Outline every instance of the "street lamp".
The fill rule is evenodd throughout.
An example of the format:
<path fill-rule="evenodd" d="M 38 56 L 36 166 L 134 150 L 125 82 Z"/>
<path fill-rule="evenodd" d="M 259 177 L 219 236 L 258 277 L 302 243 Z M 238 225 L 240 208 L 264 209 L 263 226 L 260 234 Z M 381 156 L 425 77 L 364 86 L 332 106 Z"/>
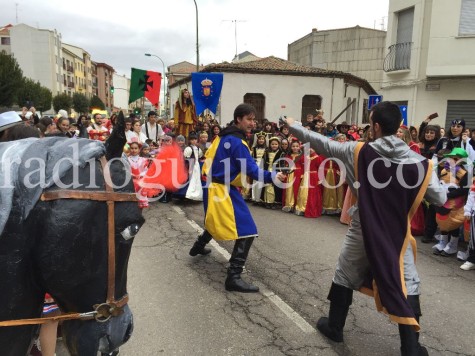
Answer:
<path fill-rule="evenodd" d="M 197 5 L 196 0 L 194 0 L 196 11 L 196 50 L 197 60 L 196 67 L 197 73 L 199 70 L 199 46 L 198 25 L 198 9 Z"/>
<path fill-rule="evenodd" d="M 166 75 L 165 70 L 165 66 L 163 60 L 158 56 L 153 54 L 147 53 L 145 53 L 145 56 L 152 56 L 157 58 L 161 61 L 163 68 L 163 100 L 165 112 L 165 117 L 167 114 L 167 106 L 166 89 L 166 83 L 165 79 Z"/>

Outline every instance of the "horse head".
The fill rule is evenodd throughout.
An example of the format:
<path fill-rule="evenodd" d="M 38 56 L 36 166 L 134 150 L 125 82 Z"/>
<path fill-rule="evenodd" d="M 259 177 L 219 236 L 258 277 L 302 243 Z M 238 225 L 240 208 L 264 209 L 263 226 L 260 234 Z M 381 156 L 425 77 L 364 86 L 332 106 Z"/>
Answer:
<path fill-rule="evenodd" d="M 76 211 L 77 213 L 73 216 L 75 227 L 71 228 L 71 222 L 64 214 L 61 218 L 64 234 L 73 240 L 73 245 L 65 243 L 65 250 L 70 246 L 81 246 L 76 255 L 66 262 L 68 272 L 64 273 L 64 266 L 60 268 L 58 278 L 52 279 L 55 285 L 51 287 L 51 292 L 63 311 L 89 312 L 99 305 L 103 305 L 107 309 L 113 307 L 107 299 L 112 294 L 108 289 L 108 257 L 109 251 L 108 240 L 110 216 L 105 202 L 76 201 L 60 200 L 55 202 L 63 207 L 56 206 L 58 212 Z M 118 314 L 110 317 L 106 322 L 72 320 L 64 322 L 62 328 L 65 341 L 72 355 L 96 355 L 97 350 L 108 355 L 129 339 L 133 329 L 132 314 L 128 306 L 124 304 Z M 120 300 L 127 296 L 127 268 L 133 240 L 144 220 L 136 201 L 114 202 L 115 262 L 113 299 Z M 111 180 L 110 184 L 116 193 L 135 193 L 127 161 L 121 159 L 123 147 L 125 143 L 125 124 L 123 114 L 120 112 L 116 127 L 105 145 L 110 174 L 105 176 Z M 100 183 L 100 190 L 104 191 L 106 182 L 100 175 L 100 167 L 96 167 L 94 172 Z M 55 237 L 62 235 L 57 231 L 52 232 Z M 76 275 L 78 276 L 66 282 L 66 278 Z M 90 184 L 87 178 L 81 185 Z M 54 265 L 50 265 L 44 270 L 50 270 Z M 64 238 L 56 240 L 60 245 Z M 68 288 L 64 287 L 67 282 Z"/>
<path fill-rule="evenodd" d="M 70 192 L 85 191 L 90 193 L 105 192 L 108 178 L 115 193 L 135 193 L 127 161 L 120 158 L 119 146 L 125 144 L 125 135 L 119 131 L 123 114 L 116 129 L 105 146 L 97 142 L 80 139 L 55 138 L 38 140 L 23 151 L 18 177 L 31 182 L 32 173 L 41 163 L 22 165 L 33 155 L 38 155 L 47 162 L 46 168 L 35 173 L 46 184 L 28 189 L 14 189 L 11 198 L 11 211 L 0 236 L 0 267 L 4 272 L 0 277 L 0 282 L 10 291 L 0 294 L 0 303 L 7 306 L 0 314 L 0 320 L 18 319 L 40 317 L 44 292 L 52 294 L 63 313 L 73 312 L 86 313 L 93 312 L 98 305 L 111 304 L 110 295 L 114 296 L 111 302 L 122 300 L 127 294 L 127 267 L 134 237 L 144 222 L 141 212 L 136 201 L 123 201 L 109 202 L 84 198 L 49 199 L 38 200 L 39 196 L 66 190 Z M 108 321 L 84 320 L 69 320 L 62 322 L 63 336 L 71 355 L 96 355 L 98 351 L 108 355 L 129 339 L 133 328 L 131 311 L 126 304 L 119 306 Z M 26 354 L 36 327 L 22 326 L 0 328 L 0 349 L 7 350 L 6 355 Z M 108 290 L 110 272 L 108 263 L 110 247 L 107 241 L 112 220 L 115 264 L 112 281 L 113 290 Z M 98 158 L 103 155 L 107 156 L 110 173 L 105 175 Z M 113 204 L 113 214 L 108 213 L 110 204 Z M 76 146 L 77 153 L 68 152 Z M 2 208 L 5 194 L 2 190 Z"/>

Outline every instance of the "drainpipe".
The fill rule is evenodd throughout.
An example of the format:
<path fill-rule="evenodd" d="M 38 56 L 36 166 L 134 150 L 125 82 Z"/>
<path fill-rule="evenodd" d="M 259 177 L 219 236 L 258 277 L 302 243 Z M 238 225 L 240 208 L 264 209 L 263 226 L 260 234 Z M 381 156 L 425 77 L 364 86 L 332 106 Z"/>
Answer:
<path fill-rule="evenodd" d="M 359 114 L 360 106 L 359 108 L 360 102 L 360 98 L 361 86 L 359 86 L 358 91 L 358 97 L 356 105 L 356 125 L 360 124 L 359 123 Z"/>
<path fill-rule="evenodd" d="M 332 86 L 331 97 L 330 106 L 331 104 L 330 109 L 330 116 L 329 116 L 330 118 L 334 116 L 332 115 L 333 107 L 334 89 L 334 85 L 335 77 L 333 77 L 332 80 Z"/>

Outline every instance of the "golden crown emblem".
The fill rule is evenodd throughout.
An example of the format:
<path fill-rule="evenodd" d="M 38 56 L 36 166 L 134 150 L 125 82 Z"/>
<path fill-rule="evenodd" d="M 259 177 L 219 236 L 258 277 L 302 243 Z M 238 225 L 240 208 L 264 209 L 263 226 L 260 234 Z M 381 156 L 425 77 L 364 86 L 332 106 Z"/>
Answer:
<path fill-rule="evenodd" d="M 204 86 L 210 86 L 214 83 L 209 79 L 208 78 L 204 79 L 202 82 L 201 80 L 201 85 Z"/>

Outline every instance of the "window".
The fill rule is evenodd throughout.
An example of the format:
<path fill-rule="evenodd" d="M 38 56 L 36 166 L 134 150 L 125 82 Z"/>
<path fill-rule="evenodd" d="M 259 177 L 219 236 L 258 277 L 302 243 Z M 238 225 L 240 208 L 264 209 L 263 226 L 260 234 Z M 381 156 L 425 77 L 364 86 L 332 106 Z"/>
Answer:
<path fill-rule="evenodd" d="M 254 106 L 256 110 L 256 121 L 262 123 L 265 117 L 265 96 L 261 93 L 245 93 L 243 102 Z"/>
<path fill-rule="evenodd" d="M 475 35 L 475 0 L 462 0 L 459 28 L 459 36 Z"/>
<path fill-rule="evenodd" d="M 413 29 L 414 15 L 414 6 L 398 13 L 397 43 L 398 47 L 395 54 L 396 68 L 410 68 L 410 60 L 411 54 L 410 50 L 411 49 L 407 50 L 406 46 L 412 42 Z"/>
<path fill-rule="evenodd" d="M 10 45 L 10 37 L 1 37 L 1 45 Z"/>
<path fill-rule="evenodd" d="M 316 112 L 316 110 L 320 110 L 322 105 L 322 96 L 318 95 L 304 95 L 302 99 L 301 106 L 301 121 L 304 122 L 306 121 L 307 114 L 311 114 L 315 116 Z"/>

